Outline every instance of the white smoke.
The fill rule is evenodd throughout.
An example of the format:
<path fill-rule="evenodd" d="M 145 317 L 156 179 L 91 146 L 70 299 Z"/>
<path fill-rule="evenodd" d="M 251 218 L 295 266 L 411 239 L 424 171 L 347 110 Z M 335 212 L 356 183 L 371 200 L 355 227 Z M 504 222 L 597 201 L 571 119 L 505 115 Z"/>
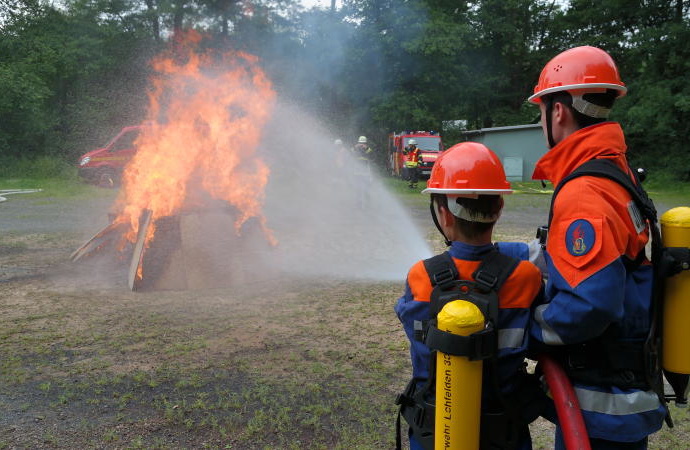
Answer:
<path fill-rule="evenodd" d="M 422 234 L 400 203 L 382 184 L 379 170 L 372 168 L 370 177 L 358 175 L 364 169 L 348 151 L 342 167 L 338 165 L 334 139 L 341 138 L 347 147 L 353 144 L 357 136 L 345 136 L 323 129 L 316 121 L 294 107 L 282 104 L 276 107 L 274 118 L 265 131 L 261 152 L 272 169 L 266 193 L 265 216 L 280 245 L 272 252 L 274 262 L 282 273 L 308 276 L 317 275 L 352 279 L 400 280 L 404 278 L 409 267 L 419 259 L 429 257 L 431 251 Z M 378 153 L 386 150 L 377 148 Z"/>

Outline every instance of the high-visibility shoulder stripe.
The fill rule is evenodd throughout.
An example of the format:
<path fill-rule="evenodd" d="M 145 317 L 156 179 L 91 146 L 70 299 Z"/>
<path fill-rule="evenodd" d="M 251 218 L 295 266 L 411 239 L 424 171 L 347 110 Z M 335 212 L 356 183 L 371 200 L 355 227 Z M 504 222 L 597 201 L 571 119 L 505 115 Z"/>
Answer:
<path fill-rule="evenodd" d="M 541 288 L 541 273 L 537 267 L 526 261 L 521 261 L 512 274 L 505 282 L 498 294 L 500 308 L 529 308 Z M 432 290 L 431 282 L 422 261 L 418 261 L 410 270 L 408 274 L 408 282 L 415 301 L 429 302 Z M 453 259 L 462 279 L 467 279 L 479 266 L 481 262 Z"/>

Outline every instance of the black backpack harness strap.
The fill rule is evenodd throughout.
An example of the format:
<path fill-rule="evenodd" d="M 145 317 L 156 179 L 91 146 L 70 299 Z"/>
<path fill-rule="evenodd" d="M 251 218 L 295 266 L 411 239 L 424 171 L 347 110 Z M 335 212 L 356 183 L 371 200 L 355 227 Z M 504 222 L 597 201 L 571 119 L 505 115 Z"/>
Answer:
<path fill-rule="evenodd" d="M 432 287 L 440 286 L 442 287 L 446 287 L 450 285 L 459 278 L 459 273 L 452 257 L 448 251 L 422 261 L 430 279 Z"/>
<path fill-rule="evenodd" d="M 431 296 L 430 309 L 430 320 L 426 325 L 422 324 L 423 336 L 422 340 L 429 349 L 457 356 L 466 356 L 471 360 L 482 360 L 490 358 L 496 353 L 497 343 L 496 322 L 498 318 L 498 309 L 497 292 L 519 264 L 518 260 L 502 254 L 494 250 L 489 253 L 472 276 L 475 282 L 455 279 L 448 281 L 447 274 L 453 270 L 443 269 L 440 276 L 432 277 L 432 285 L 434 289 Z M 440 330 L 437 326 L 436 316 L 447 303 L 459 298 L 468 300 L 477 306 L 484 316 L 487 323 L 485 329 L 467 336 L 461 336 Z M 425 260 L 425 267 L 428 273 L 433 274 L 428 270 L 435 268 L 435 262 L 427 265 Z M 439 256 L 447 260 L 451 256 L 447 252 Z M 451 257 L 450 262 L 457 273 Z"/>
<path fill-rule="evenodd" d="M 414 322 L 415 339 L 424 343 L 432 352 L 430 359 L 429 376 L 427 380 L 412 379 L 402 394 L 398 395 L 396 402 L 400 407 L 396 427 L 396 445 L 400 449 L 400 415 L 404 417 L 417 441 L 426 449 L 432 449 L 434 445 L 435 393 L 436 351 L 461 356 L 466 356 L 471 360 L 496 360 L 498 340 L 496 326 L 498 318 L 498 291 L 513 272 L 520 261 L 492 250 L 482 261 L 477 269 L 472 275 L 475 281 L 461 280 L 453 259 L 447 251 L 424 261 L 424 265 L 433 287 L 429 308 L 429 319 Z M 436 317 L 445 304 L 458 299 L 469 301 L 476 305 L 485 316 L 486 325 L 484 329 L 469 336 L 460 336 L 438 329 Z"/>
<path fill-rule="evenodd" d="M 549 214 L 549 226 L 553 216 L 553 208 L 555 199 L 560 191 L 566 183 L 575 178 L 586 176 L 592 176 L 609 179 L 616 182 L 627 190 L 645 218 L 652 218 L 655 224 L 657 221 L 657 212 L 653 203 L 644 190 L 643 190 L 635 172 L 631 171 L 635 178 L 635 182 L 618 166 L 613 161 L 606 159 L 592 159 L 579 166 L 570 174 L 563 179 L 556 187 L 552 196 L 551 204 Z"/>

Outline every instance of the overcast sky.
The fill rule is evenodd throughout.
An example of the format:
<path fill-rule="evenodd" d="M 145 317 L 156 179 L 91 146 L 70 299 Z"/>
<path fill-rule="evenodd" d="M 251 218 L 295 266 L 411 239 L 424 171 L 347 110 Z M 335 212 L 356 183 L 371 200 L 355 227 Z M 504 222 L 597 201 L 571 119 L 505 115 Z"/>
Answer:
<path fill-rule="evenodd" d="M 314 6 L 318 6 L 324 8 L 330 7 L 330 0 L 299 0 L 306 8 L 310 8 Z M 569 4 L 569 0 L 556 0 L 556 2 L 562 6 L 566 6 Z M 336 7 L 340 7 L 342 2 L 341 0 L 336 0 Z"/>

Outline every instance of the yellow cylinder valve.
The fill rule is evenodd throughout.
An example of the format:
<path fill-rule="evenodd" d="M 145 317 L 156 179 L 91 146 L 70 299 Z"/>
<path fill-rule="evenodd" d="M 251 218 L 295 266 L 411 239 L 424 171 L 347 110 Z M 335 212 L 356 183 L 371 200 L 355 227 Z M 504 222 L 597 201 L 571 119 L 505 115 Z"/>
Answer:
<path fill-rule="evenodd" d="M 445 354 L 437 351 L 436 375 L 435 436 L 434 449 L 471 450 L 479 448 L 480 419 L 483 361 L 470 361 L 468 357 Z M 467 336 L 484 328 L 485 319 L 478 307 L 469 301 L 456 300 L 446 304 L 437 316 L 439 330 L 463 336 Z"/>
<path fill-rule="evenodd" d="M 663 318 L 663 369 L 682 374 L 690 374 L 690 328 L 687 324 L 690 313 L 690 271 L 685 270 L 680 273 L 666 279 Z M 664 247 L 690 247 L 690 207 L 676 207 L 663 214 L 660 219 L 663 243 Z"/>

